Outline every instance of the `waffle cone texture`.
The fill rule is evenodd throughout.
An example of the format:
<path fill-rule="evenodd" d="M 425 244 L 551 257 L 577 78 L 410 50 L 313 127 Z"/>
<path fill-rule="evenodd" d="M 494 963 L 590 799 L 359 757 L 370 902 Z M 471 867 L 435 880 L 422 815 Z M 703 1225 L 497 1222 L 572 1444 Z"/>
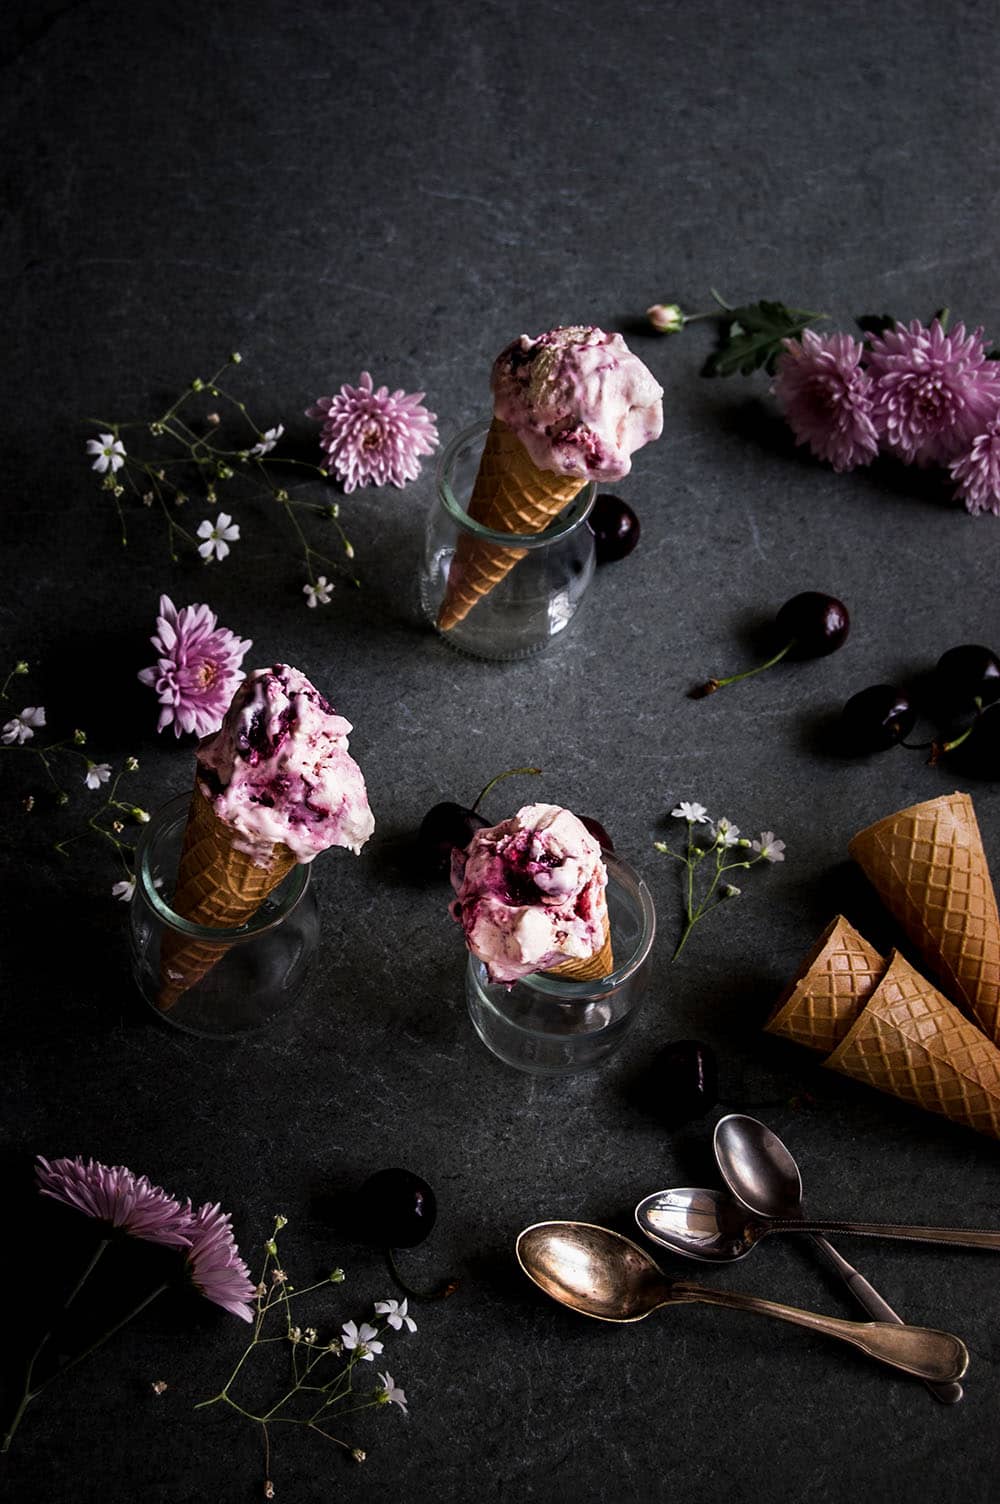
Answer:
<path fill-rule="evenodd" d="M 841 916 L 837 916 L 827 927 L 779 1000 L 771 1017 L 765 1026 L 766 1031 L 826 1053 L 835 1049 L 850 1029 L 885 972 L 887 961 Z"/>
<path fill-rule="evenodd" d="M 953 793 L 903 810 L 880 821 L 858 834 L 848 848 L 947 994 L 969 1011 L 992 1042 L 1000 1043 L 1000 918 L 973 803 L 967 794 Z"/>
<path fill-rule="evenodd" d="M 575 498 L 587 481 L 538 469 L 511 428 L 495 417 L 489 429 L 467 514 L 483 526 L 497 532 L 528 535 L 539 533 Z M 524 555 L 527 550 L 487 543 L 463 531 L 459 536 L 450 567 L 445 594 L 438 613 L 437 626 L 444 633 L 464 620 L 476 603 L 496 587 Z"/>
<path fill-rule="evenodd" d="M 824 1065 L 884 1092 L 994 1138 L 1000 1138 L 1000 1050 L 898 953 L 894 952 L 881 982 L 842 1041 Z"/>
<path fill-rule="evenodd" d="M 613 954 L 609 919 L 606 914 L 604 921 L 604 937 L 601 949 L 590 958 L 570 958 L 551 970 L 546 974 L 570 981 L 580 981 L 601 980 L 610 975 L 614 968 Z"/>
<path fill-rule="evenodd" d="M 216 929 L 234 929 L 248 922 L 296 863 L 295 855 L 283 843 L 274 846 L 270 865 L 264 868 L 233 846 L 233 831 L 216 816 L 211 802 L 196 785 L 185 832 L 172 906 L 175 913 L 194 923 Z M 164 933 L 160 962 L 161 985 L 157 1001 L 161 1010 L 169 1010 L 181 996 L 197 984 L 221 958 L 226 948 L 216 942 L 189 940 L 169 930 Z"/>

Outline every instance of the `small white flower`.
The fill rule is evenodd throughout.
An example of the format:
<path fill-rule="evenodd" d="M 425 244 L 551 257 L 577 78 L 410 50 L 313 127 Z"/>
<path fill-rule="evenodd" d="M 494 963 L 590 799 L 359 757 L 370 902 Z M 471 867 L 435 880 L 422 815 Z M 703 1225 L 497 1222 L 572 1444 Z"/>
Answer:
<path fill-rule="evenodd" d="M 134 896 L 136 884 L 136 880 L 134 876 L 126 880 L 122 880 L 114 885 L 111 890 L 112 896 L 121 901 L 126 903 L 131 902 Z"/>
<path fill-rule="evenodd" d="M 307 604 L 309 608 L 314 608 L 318 605 L 324 605 L 329 603 L 334 588 L 332 583 L 328 581 L 324 574 L 317 578 L 315 585 L 310 583 L 303 586 L 303 592 L 307 597 Z"/>
<path fill-rule="evenodd" d="M 375 1302 L 375 1310 L 377 1314 L 385 1316 L 389 1326 L 398 1331 L 405 1325 L 410 1332 L 417 1332 L 417 1326 L 415 1320 L 407 1313 L 408 1302 L 406 1298 L 401 1302 L 390 1300 Z"/>
<path fill-rule="evenodd" d="M 359 1329 L 353 1321 L 347 1321 L 342 1328 L 342 1341 L 345 1349 L 355 1352 L 358 1359 L 371 1362 L 374 1355 L 383 1352 L 383 1344 L 377 1340 L 377 1329 L 364 1322 Z"/>
<path fill-rule="evenodd" d="M 715 825 L 716 842 L 725 850 L 739 844 L 739 828 L 734 826 L 726 817 L 721 817 Z"/>
<path fill-rule="evenodd" d="M 283 425 L 279 424 L 277 426 L 266 431 L 259 442 L 248 451 L 251 457 L 263 457 L 272 451 L 284 432 Z"/>
<path fill-rule="evenodd" d="M 110 469 L 113 474 L 122 467 L 125 461 L 126 451 L 121 440 L 109 433 L 101 433 L 97 440 L 92 439 L 87 442 L 87 453 L 96 457 L 92 466 L 93 471 L 104 473 Z"/>
<path fill-rule="evenodd" d="M 111 766 L 106 763 L 97 764 L 89 763 L 84 778 L 85 785 L 89 789 L 96 790 L 109 781 L 111 776 Z"/>
<path fill-rule="evenodd" d="M 198 547 L 198 553 L 206 562 L 210 562 L 213 556 L 220 561 L 226 557 L 230 551 L 229 544 L 240 539 L 240 530 L 238 525 L 233 525 L 230 515 L 219 512 L 214 527 L 208 518 L 199 524 L 196 535 L 205 540 Z"/>
<path fill-rule="evenodd" d="M 403 1413 L 407 1413 L 407 1405 L 405 1393 L 401 1388 L 397 1387 L 391 1375 L 386 1372 L 378 1375 L 382 1385 L 380 1398 L 383 1403 L 393 1403 L 399 1406 Z"/>
<path fill-rule="evenodd" d="M 752 849 L 761 857 L 770 863 L 783 862 L 785 858 L 786 843 L 776 838 L 772 832 L 762 832 L 760 839 L 752 842 Z"/>
<path fill-rule="evenodd" d="M 682 801 L 671 812 L 672 817 L 686 820 L 692 823 L 705 823 L 708 818 L 707 810 L 701 803 Z"/>
<path fill-rule="evenodd" d="M 33 738 L 35 730 L 42 728 L 47 724 L 44 707 L 27 706 L 23 708 L 20 714 L 5 723 L 0 732 L 0 740 L 7 745 L 15 743 L 22 745 Z"/>

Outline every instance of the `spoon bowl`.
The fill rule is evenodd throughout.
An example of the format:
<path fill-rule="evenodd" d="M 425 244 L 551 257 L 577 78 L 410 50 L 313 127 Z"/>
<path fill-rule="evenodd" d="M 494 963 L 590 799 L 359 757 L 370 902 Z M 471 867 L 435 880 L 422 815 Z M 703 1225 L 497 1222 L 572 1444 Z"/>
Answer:
<path fill-rule="evenodd" d="M 750 1211 L 774 1218 L 794 1217 L 802 1214 L 803 1191 L 800 1173 L 796 1162 L 778 1136 L 756 1119 L 740 1114 L 730 1114 L 719 1121 L 714 1132 L 714 1150 L 723 1178 L 735 1198 Z"/>
<path fill-rule="evenodd" d="M 730 1195 L 705 1188 L 682 1187 L 661 1191 L 647 1197 L 635 1207 L 635 1218 L 641 1231 L 657 1243 L 685 1257 L 712 1263 L 729 1263 L 747 1257 L 760 1235 L 747 1213 Z"/>

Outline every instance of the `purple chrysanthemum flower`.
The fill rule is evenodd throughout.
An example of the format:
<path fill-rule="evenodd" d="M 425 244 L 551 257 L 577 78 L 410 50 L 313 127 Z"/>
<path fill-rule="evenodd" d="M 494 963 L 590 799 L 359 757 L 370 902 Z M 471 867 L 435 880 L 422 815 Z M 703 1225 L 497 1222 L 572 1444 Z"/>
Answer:
<path fill-rule="evenodd" d="M 915 320 L 907 326 L 900 324 L 872 338 L 866 365 L 874 385 L 873 418 L 888 448 L 909 464 L 946 464 L 967 449 L 993 418 L 1000 403 L 1000 371 L 996 362 L 987 360 L 979 328 L 967 335 L 963 323 L 946 333 L 937 319 L 928 328 Z"/>
<path fill-rule="evenodd" d="M 204 1203 L 196 1212 L 188 1210 L 187 1225 L 190 1247 L 186 1255 L 190 1276 L 195 1287 L 209 1300 L 248 1322 L 254 1319 L 254 1311 L 249 1303 L 256 1293 L 256 1287 L 250 1278 L 248 1267 L 241 1258 L 231 1230 L 231 1217 L 222 1212 L 219 1204 Z"/>
<path fill-rule="evenodd" d="M 245 678 L 240 665 L 253 642 L 239 638 L 228 629 L 218 627 L 217 619 L 206 604 L 188 606 L 178 610 L 167 595 L 160 598 L 156 632 L 150 641 L 159 655 L 157 663 L 139 673 L 140 681 L 156 690 L 161 708 L 157 731 L 162 731 L 173 721 L 175 736 L 194 731 L 200 738 L 218 730 L 239 683 Z"/>
<path fill-rule="evenodd" d="M 835 471 L 842 472 L 870 463 L 878 451 L 878 435 L 871 416 L 872 405 L 871 382 L 860 366 L 863 346 L 845 333 L 821 336 L 806 328 L 800 340 L 787 339 L 778 362 L 772 390 L 779 401 L 798 444 L 807 444 L 815 456 L 830 463 Z"/>
<path fill-rule="evenodd" d="M 323 422 L 320 444 L 326 455 L 326 463 L 343 483 L 346 494 L 366 484 L 403 486 L 420 474 L 419 456 L 430 454 L 439 440 L 434 416 L 422 404 L 423 392 L 407 395 L 401 389 L 391 394 L 384 385 L 374 390 L 371 375 L 363 371 L 358 388 L 345 384 L 335 397 L 320 397 L 305 415 Z"/>
<path fill-rule="evenodd" d="M 988 511 L 1000 516 L 1000 414 L 998 414 L 974 440 L 970 448 L 950 465 L 950 474 L 957 483 L 958 494 L 964 501 L 967 511 L 974 515 Z"/>
<path fill-rule="evenodd" d="M 91 1159 L 85 1163 L 81 1158 L 60 1158 L 51 1162 L 38 1155 L 36 1173 L 40 1192 L 95 1219 L 136 1238 L 164 1245 L 187 1248 L 191 1240 L 189 1212 L 161 1188 L 153 1185 L 145 1176 L 138 1177 L 123 1166 L 108 1167 Z"/>

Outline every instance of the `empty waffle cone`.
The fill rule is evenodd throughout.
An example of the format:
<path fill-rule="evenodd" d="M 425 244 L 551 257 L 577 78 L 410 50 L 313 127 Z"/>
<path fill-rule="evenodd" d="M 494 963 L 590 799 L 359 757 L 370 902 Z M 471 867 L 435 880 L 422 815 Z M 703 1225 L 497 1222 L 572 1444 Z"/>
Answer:
<path fill-rule="evenodd" d="M 551 969 L 547 974 L 571 981 L 601 980 L 610 975 L 614 968 L 613 954 L 609 919 L 605 915 L 603 944 L 599 952 L 589 958 L 572 958 Z"/>
<path fill-rule="evenodd" d="M 296 856 L 283 844 L 274 846 L 270 867 L 261 867 L 245 853 L 234 850 L 232 830 L 216 816 L 210 800 L 196 786 L 186 827 L 172 906 L 175 913 L 192 922 L 209 928 L 230 929 L 246 924 L 296 863 Z M 165 1012 L 206 975 L 225 953 L 225 946 L 207 941 L 188 940 L 170 930 L 164 932 L 160 961 L 161 986 L 156 1002 Z"/>
<path fill-rule="evenodd" d="M 538 534 L 575 498 L 587 481 L 537 468 L 512 429 L 495 417 L 490 426 L 468 510 L 470 518 L 493 531 L 515 534 Z M 499 584 L 527 550 L 486 543 L 462 531 L 451 562 L 445 594 L 438 613 L 437 627 L 446 632 L 462 621 L 477 602 Z"/>
<path fill-rule="evenodd" d="M 766 1031 L 826 1053 L 834 1049 L 845 1036 L 885 971 L 887 961 L 841 916 L 837 916 L 828 926 L 782 995 L 765 1027 Z"/>
<path fill-rule="evenodd" d="M 889 1094 L 995 1138 L 1000 1137 L 1000 1050 L 899 954 L 894 951 L 885 975 L 859 1017 L 824 1065 Z"/>
<path fill-rule="evenodd" d="M 994 1043 L 1000 1043 L 1000 917 L 972 802 L 968 795 L 956 792 L 906 809 L 884 819 L 855 836 L 848 848 L 949 996 L 966 1007 Z"/>

